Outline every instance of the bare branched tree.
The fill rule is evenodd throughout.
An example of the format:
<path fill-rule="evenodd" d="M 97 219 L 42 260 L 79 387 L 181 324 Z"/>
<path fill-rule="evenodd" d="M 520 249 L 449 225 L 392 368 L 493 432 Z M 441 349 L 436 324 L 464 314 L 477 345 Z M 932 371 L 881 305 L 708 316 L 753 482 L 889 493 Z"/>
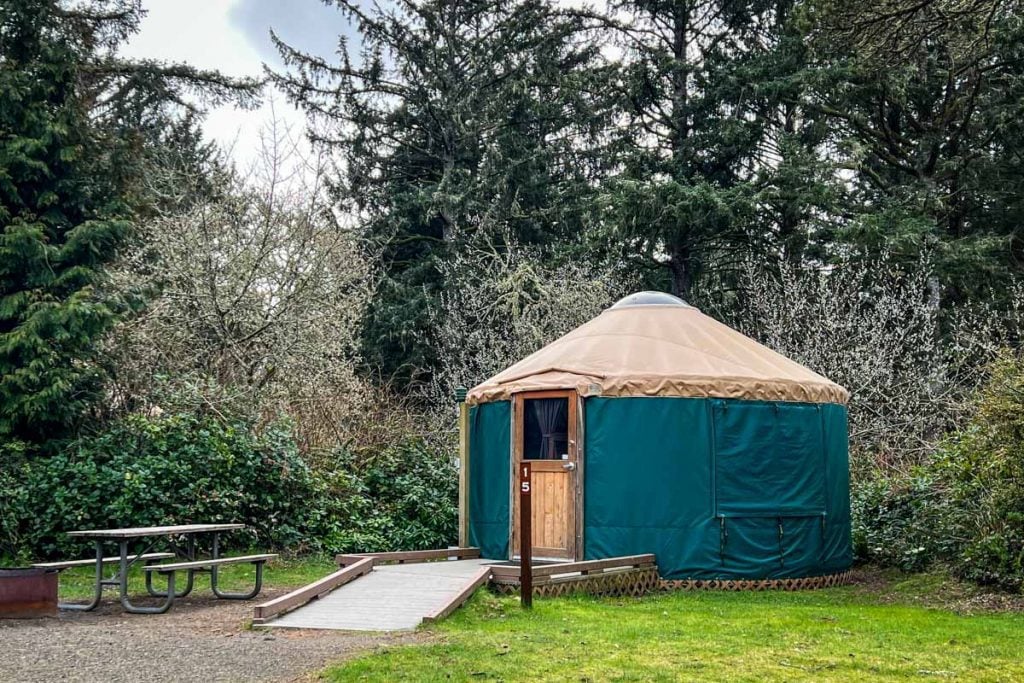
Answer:
<path fill-rule="evenodd" d="M 533 250 L 515 245 L 500 248 L 486 243 L 469 248 L 442 267 L 448 286 L 442 295 L 439 309 L 433 312 L 435 333 L 442 363 L 430 389 L 437 406 L 450 405 L 452 393 L 457 386 L 471 387 L 527 356 L 595 316 L 634 288 L 635 283 L 611 266 L 576 259 L 557 265 L 542 261 Z"/>
<path fill-rule="evenodd" d="M 265 415 L 286 412 L 296 417 L 303 431 L 340 427 L 347 406 L 359 405 L 367 388 L 354 374 L 361 317 L 373 287 L 370 261 L 326 201 L 323 182 L 324 158 L 308 152 L 290 131 L 274 122 L 263 134 L 260 157 L 247 174 L 230 174 L 222 190 L 202 202 L 165 202 L 183 209 L 159 216 L 141 227 L 140 244 L 124 261 L 119 277 L 151 297 L 143 313 L 124 321 L 111 342 L 118 361 L 113 403 L 134 408 L 168 399 L 153 389 L 168 386 L 177 397 L 214 411 L 226 406 Z M 165 188 L 177 185 L 155 181 L 153 185 Z"/>
<path fill-rule="evenodd" d="M 1017 286 L 1016 308 L 1001 313 L 986 305 L 942 312 L 936 304 L 934 275 L 926 259 L 909 268 L 887 260 L 850 262 L 826 270 L 809 270 L 782 263 L 773 275 L 752 264 L 745 272 L 737 304 L 731 305 L 735 325 L 748 335 L 850 389 L 850 436 L 854 467 L 906 468 L 925 459 L 951 427 L 959 425 L 969 410 L 969 397 L 984 379 L 984 366 L 1024 328 L 1024 287 Z"/>

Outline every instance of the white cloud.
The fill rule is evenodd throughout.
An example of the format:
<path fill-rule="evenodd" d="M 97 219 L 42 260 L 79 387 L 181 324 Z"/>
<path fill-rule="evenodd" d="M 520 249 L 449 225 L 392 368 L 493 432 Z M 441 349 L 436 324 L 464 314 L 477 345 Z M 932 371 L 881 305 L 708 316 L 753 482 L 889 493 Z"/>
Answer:
<path fill-rule="evenodd" d="M 173 62 L 184 62 L 199 68 L 216 70 L 231 76 L 263 76 L 263 61 L 270 54 L 265 47 L 271 44 L 265 31 L 265 46 L 259 45 L 254 24 L 240 26 L 237 16 L 241 6 L 252 4 L 253 0 L 144 0 L 143 5 L 147 13 L 140 26 L 140 32 L 131 38 L 121 51 L 125 57 L 150 58 Z M 235 160 L 241 165 L 246 166 L 256 157 L 260 130 L 271 120 L 271 106 L 268 100 L 257 110 L 245 111 L 229 105 L 215 108 L 208 113 L 204 126 L 207 137 L 232 150 Z M 287 102 L 279 93 L 267 91 L 268 99 L 275 100 L 274 109 L 279 119 L 299 132 L 304 125 L 304 116 Z M 278 5 L 291 5 L 281 1 Z"/>
<path fill-rule="evenodd" d="M 336 8 L 327 6 L 320 0 L 235 0 L 228 13 L 231 21 L 245 36 L 266 62 L 275 67 L 281 65 L 278 52 L 269 38 L 270 29 L 291 46 L 325 57 L 333 55 L 337 48 L 339 34 L 343 32 L 353 33 L 344 17 Z"/>
<path fill-rule="evenodd" d="M 353 44 L 357 44 L 358 34 L 341 12 L 319 0 L 142 0 L 146 14 L 139 31 L 121 50 L 125 56 L 187 63 L 200 68 L 216 70 L 231 76 L 263 76 L 265 62 L 273 69 L 282 69 L 279 56 L 269 37 L 270 27 L 286 42 L 295 47 L 330 59 L 336 50 L 339 34 L 345 33 Z M 256 110 L 246 111 L 230 106 L 217 107 L 208 113 L 204 126 L 206 135 L 232 151 L 235 160 L 244 167 L 255 158 L 259 144 L 259 131 L 273 118 L 269 101 Z M 274 112 L 279 120 L 297 133 L 305 128 L 305 116 L 288 103 L 282 94 L 268 88 L 267 99 L 274 101 Z M 583 0 L 559 0 L 568 6 L 579 5 Z M 389 0 L 379 0 L 385 7 Z"/>

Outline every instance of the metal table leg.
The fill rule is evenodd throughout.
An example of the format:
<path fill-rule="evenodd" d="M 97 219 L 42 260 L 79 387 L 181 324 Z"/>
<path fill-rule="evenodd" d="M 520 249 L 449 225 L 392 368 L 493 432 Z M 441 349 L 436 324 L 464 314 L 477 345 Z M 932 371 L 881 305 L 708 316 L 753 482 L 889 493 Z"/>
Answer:
<path fill-rule="evenodd" d="M 244 600 L 253 598 L 260 592 L 262 585 L 262 580 L 263 566 L 266 560 L 261 560 L 253 563 L 256 567 L 255 587 L 249 592 L 244 593 L 228 592 L 219 590 L 218 583 L 218 565 L 211 566 L 210 576 L 211 590 L 217 598 L 224 599 Z M 219 559 L 219 533 L 214 532 L 213 537 L 212 559 Z"/>
<path fill-rule="evenodd" d="M 145 572 L 145 583 L 147 591 L 152 597 L 167 597 L 168 593 L 165 591 L 159 591 L 153 587 L 153 575 L 156 572 Z M 187 570 L 187 577 L 186 584 L 183 590 L 175 594 L 175 599 L 187 596 L 192 592 L 194 585 L 194 570 Z M 187 535 L 187 547 L 184 555 L 187 560 L 192 561 L 196 560 L 195 545 L 195 539 L 193 535 Z M 180 556 L 181 554 L 177 547 L 172 540 L 171 545 L 175 553 Z"/>
<path fill-rule="evenodd" d="M 116 585 L 115 581 L 103 580 L 103 541 L 98 539 L 95 542 L 96 557 L 95 570 L 95 581 L 94 594 L 92 600 L 88 603 L 58 603 L 58 607 L 63 610 L 84 611 L 90 611 L 96 608 L 101 600 L 104 585 Z"/>
<path fill-rule="evenodd" d="M 131 563 L 128 560 L 128 544 L 125 539 L 120 542 L 119 580 L 120 600 L 123 607 L 127 612 L 141 614 L 161 614 L 167 612 L 176 597 L 174 582 L 175 578 L 173 571 L 168 573 L 168 589 L 163 603 L 159 605 L 142 607 L 136 606 L 131 603 L 128 596 L 128 576 Z"/>
<path fill-rule="evenodd" d="M 227 592 L 219 590 L 215 573 L 211 573 L 211 589 L 217 598 L 226 599 L 244 600 L 253 598 L 261 592 L 263 566 L 266 560 L 261 560 L 253 563 L 256 567 L 255 587 L 249 592 L 245 593 Z"/>

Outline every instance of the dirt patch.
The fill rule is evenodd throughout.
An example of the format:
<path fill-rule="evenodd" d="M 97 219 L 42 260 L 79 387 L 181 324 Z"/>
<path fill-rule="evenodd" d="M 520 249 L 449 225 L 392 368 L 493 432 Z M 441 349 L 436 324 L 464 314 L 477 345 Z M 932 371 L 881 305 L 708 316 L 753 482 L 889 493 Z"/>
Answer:
<path fill-rule="evenodd" d="M 381 646 L 421 641 L 428 637 L 425 633 L 374 634 L 282 629 L 247 629 L 255 601 L 232 602 L 199 596 L 177 600 L 171 611 L 163 615 L 126 615 L 111 596 L 94 612 L 62 612 L 58 619 L 0 620 L 0 640 L 3 644 L 3 655 L 0 659 L 0 681 L 254 681 L 283 681 L 310 680 L 327 664 Z M 259 600 L 271 599 L 285 591 L 267 591 Z"/>
<path fill-rule="evenodd" d="M 868 566 L 861 566 L 852 571 L 850 583 L 862 594 L 874 601 L 886 604 L 910 604 L 947 610 L 964 615 L 985 613 L 1024 612 L 1024 595 L 990 590 L 975 584 L 959 581 L 942 570 L 920 574 L 905 574 L 892 570 L 886 570 Z"/>

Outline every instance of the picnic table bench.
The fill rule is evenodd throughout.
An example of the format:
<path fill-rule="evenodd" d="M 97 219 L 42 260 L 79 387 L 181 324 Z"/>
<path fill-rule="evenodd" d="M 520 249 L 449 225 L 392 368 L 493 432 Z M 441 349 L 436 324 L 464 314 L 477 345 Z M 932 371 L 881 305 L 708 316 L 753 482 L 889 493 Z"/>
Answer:
<path fill-rule="evenodd" d="M 59 571 L 70 568 L 94 565 L 97 563 L 97 559 L 82 559 L 84 560 L 62 561 L 56 562 L 38 563 L 32 564 L 33 567 L 45 569 L 54 569 Z M 141 555 L 128 555 L 129 562 L 167 559 L 176 557 L 175 553 L 163 552 L 158 553 L 148 553 Z M 99 558 L 100 564 L 108 564 L 120 561 L 120 556 Z"/>
<path fill-rule="evenodd" d="M 153 571 L 167 575 L 169 593 L 173 590 L 174 572 L 184 570 L 189 571 L 190 575 L 195 572 L 209 572 L 211 576 L 211 589 L 215 596 L 222 599 L 249 599 L 256 596 L 260 592 L 262 585 L 262 572 L 264 563 L 278 555 L 274 554 L 256 554 L 258 555 L 239 556 L 164 564 L 145 565 L 142 570 L 147 573 L 147 578 L 151 577 Z M 255 586 L 250 592 L 238 593 L 221 591 L 218 586 L 217 569 L 220 565 L 251 563 L 256 566 Z"/>
<path fill-rule="evenodd" d="M 244 529 L 245 524 L 226 524 L 199 524 L 74 531 L 67 534 L 72 537 L 89 538 L 95 542 L 96 555 L 94 559 L 41 563 L 32 566 L 60 570 L 74 567 L 94 565 L 96 571 L 94 597 L 87 603 L 59 603 L 60 609 L 88 611 L 95 609 L 101 601 L 104 586 L 118 586 L 121 604 L 128 613 L 157 614 L 166 612 L 177 598 L 186 596 L 193 590 L 195 573 L 210 573 L 211 588 L 216 597 L 224 599 L 249 599 L 258 594 L 262 587 L 262 572 L 264 563 L 277 555 L 265 554 L 228 557 L 220 557 L 219 536 L 220 532 Z M 221 591 L 218 585 L 218 567 L 241 563 L 253 563 L 256 567 L 255 587 L 252 591 L 241 593 Z M 128 596 L 128 578 L 130 567 L 142 561 L 147 592 L 150 596 L 164 598 L 163 602 L 155 606 L 139 606 L 132 603 Z M 166 538 L 172 552 L 149 552 L 159 540 L 152 540 L 142 553 L 130 554 L 127 549 L 131 541 Z M 202 534 L 212 534 L 212 557 L 203 559 L 197 558 L 196 537 Z M 117 556 L 103 557 L 103 545 L 116 541 L 120 551 Z M 167 591 L 154 588 L 152 578 L 155 572 L 167 578 Z M 187 575 L 186 586 L 179 592 L 175 586 L 175 575 L 176 571 L 185 571 Z M 117 563 L 117 570 L 111 578 L 104 578 L 103 565 Z M 159 564 L 153 562 L 180 557 L 182 562 Z M 177 542 L 177 538 L 184 538 L 184 547 Z"/>

